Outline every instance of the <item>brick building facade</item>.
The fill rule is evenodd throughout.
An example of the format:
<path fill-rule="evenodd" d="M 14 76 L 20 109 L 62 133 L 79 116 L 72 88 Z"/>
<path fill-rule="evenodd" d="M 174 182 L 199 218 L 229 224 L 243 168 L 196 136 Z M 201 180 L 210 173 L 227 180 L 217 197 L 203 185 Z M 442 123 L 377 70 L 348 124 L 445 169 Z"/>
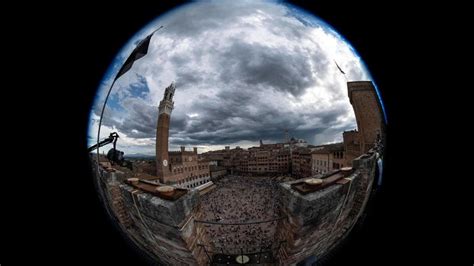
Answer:
<path fill-rule="evenodd" d="M 210 151 L 202 155 L 208 160 L 217 162 L 217 165 L 226 168 L 228 173 L 241 173 L 264 174 L 271 174 L 288 173 L 290 169 L 290 149 L 288 144 L 281 143 L 271 144 L 265 144 L 261 143 L 260 146 L 250 148 L 246 150 L 239 147 L 232 149 L 227 145 L 224 150 Z"/>
<path fill-rule="evenodd" d="M 209 161 L 203 159 L 198 156 L 196 147 L 193 151 L 186 151 L 183 145 L 179 151 L 168 151 L 168 145 L 170 117 L 174 106 L 173 97 L 175 90 L 173 82 L 165 91 L 164 96 L 159 106 L 159 113 L 157 126 L 156 149 L 156 161 L 157 175 L 162 183 L 167 184 L 175 185 L 179 187 L 190 188 L 196 187 L 210 181 L 210 172 Z"/>
<path fill-rule="evenodd" d="M 297 148 L 296 150 L 292 151 L 292 174 L 296 177 L 308 177 L 312 175 L 312 162 L 311 149 L 307 148 Z"/>

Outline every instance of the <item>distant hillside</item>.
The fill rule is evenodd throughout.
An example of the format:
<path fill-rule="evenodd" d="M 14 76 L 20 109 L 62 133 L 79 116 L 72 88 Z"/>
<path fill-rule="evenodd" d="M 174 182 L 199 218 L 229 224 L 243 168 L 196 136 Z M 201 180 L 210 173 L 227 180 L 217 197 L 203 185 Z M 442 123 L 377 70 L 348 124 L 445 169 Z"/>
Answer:
<path fill-rule="evenodd" d="M 136 153 L 134 154 L 125 154 L 125 158 L 132 159 L 147 159 L 145 160 L 155 159 L 155 156 L 153 155 L 149 155 Z"/>

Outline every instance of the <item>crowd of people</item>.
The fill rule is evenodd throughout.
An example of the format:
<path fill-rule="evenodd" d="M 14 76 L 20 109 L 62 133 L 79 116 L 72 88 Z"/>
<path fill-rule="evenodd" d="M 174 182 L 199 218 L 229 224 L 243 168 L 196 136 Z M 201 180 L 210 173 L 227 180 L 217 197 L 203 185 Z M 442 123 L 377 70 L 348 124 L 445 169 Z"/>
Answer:
<path fill-rule="evenodd" d="M 275 239 L 275 235 L 278 219 L 281 215 L 280 210 L 280 203 L 278 195 L 278 179 L 266 177 L 240 176 L 231 175 L 215 182 L 217 187 L 212 191 L 204 195 L 201 203 L 204 213 L 204 220 L 218 223 L 216 224 L 204 224 L 205 231 L 209 238 L 214 249 L 221 250 L 226 253 L 246 253 L 259 252 L 262 248 L 267 249 L 277 242 Z M 237 223 L 239 224 L 227 225 L 230 223 Z"/>

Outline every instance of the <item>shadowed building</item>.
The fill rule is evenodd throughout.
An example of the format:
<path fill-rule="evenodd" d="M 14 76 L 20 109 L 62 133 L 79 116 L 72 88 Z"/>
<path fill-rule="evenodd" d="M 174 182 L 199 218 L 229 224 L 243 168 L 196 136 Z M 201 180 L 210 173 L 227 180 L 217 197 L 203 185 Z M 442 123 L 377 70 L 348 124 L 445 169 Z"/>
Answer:
<path fill-rule="evenodd" d="M 335 170 L 337 170 L 345 166 L 346 162 L 345 156 L 344 145 L 343 143 L 335 143 L 337 144 L 332 144 L 320 146 L 316 148 L 311 152 L 312 164 L 312 175 L 323 174 Z"/>
<path fill-rule="evenodd" d="M 302 147 L 295 149 L 292 153 L 292 174 L 296 177 L 307 177 L 312 175 L 312 162 L 311 149 Z"/>
<path fill-rule="evenodd" d="M 348 89 L 348 95 L 350 102 L 353 107 L 357 124 L 357 131 L 348 131 L 343 133 L 344 143 L 347 157 L 346 159 L 349 164 L 352 164 L 352 160 L 362 154 L 366 153 L 375 146 L 378 140 L 383 137 L 382 135 L 384 123 L 383 120 L 383 112 L 374 86 L 371 81 L 355 81 L 347 83 Z"/>

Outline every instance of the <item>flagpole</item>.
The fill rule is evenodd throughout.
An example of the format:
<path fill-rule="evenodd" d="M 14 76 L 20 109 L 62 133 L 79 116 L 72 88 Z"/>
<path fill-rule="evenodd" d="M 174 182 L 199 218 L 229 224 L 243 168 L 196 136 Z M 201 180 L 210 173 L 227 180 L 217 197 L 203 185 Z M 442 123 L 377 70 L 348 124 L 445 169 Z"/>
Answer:
<path fill-rule="evenodd" d="M 343 77 L 345 78 L 346 84 L 348 82 L 347 78 L 345 74 L 343 74 Z"/>
<path fill-rule="evenodd" d="M 99 168 L 99 159 L 100 153 L 99 149 L 100 149 L 99 145 L 100 139 L 100 135 L 102 120 L 106 105 L 111 92 L 114 85 L 116 81 L 119 77 L 118 74 L 120 73 L 120 69 L 118 73 L 117 72 L 114 79 L 108 90 L 107 94 L 102 107 L 101 114 L 99 120 L 98 130 L 97 137 L 97 171 L 100 175 Z M 150 34 L 148 36 L 154 35 L 153 34 L 162 28 L 163 28 L 163 25 L 162 25 L 157 29 L 155 30 Z"/>
<path fill-rule="evenodd" d="M 106 104 L 112 89 L 117 79 L 117 76 L 113 81 L 109 89 L 105 99 L 104 103 L 102 107 L 101 113 L 99 121 L 97 137 L 97 171 L 99 168 L 99 158 L 100 154 L 99 149 L 100 134 L 102 121 L 102 118 L 105 110 Z"/>
<path fill-rule="evenodd" d="M 163 28 L 163 25 L 161 25 L 158 29 L 154 30 L 151 34 L 153 34 L 162 28 Z"/>

